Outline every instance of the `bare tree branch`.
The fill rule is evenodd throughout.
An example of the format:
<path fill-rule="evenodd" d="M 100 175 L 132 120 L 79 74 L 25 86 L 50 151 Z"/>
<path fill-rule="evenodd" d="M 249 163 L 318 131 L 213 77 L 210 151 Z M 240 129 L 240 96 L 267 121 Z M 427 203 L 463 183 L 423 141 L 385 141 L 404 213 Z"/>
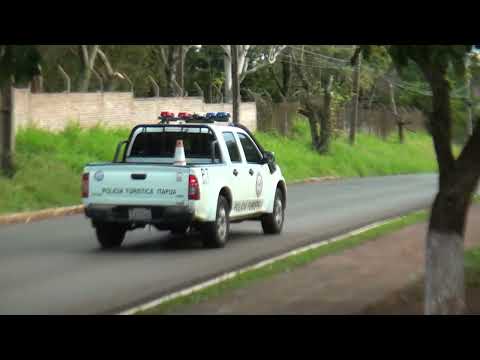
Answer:
<path fill-rule="evenodd" d="M 99 45 L 94 45 L 91 52 L 90 57 L 89 67 L 92 69 L 93 69 L 94 65 L 98 50 L 99 50 Z"/>
<path fill-rule="evenodd" d="M 270 50 L 268 58 L 268 62 L 271 64 L 275 63 L 276 60 L 278 56 L 283 50 L 287 48 L 287 45 L 280 45 L 279 48 L 276 48 L 276 46 L 273 46 Z"/>
<path fill-rule="evenodd" d="M 100 49 L 98 49 L 98 54 L 100 57 L 100 58 L 105 66 L 108 74 L 109 76 L 113 76 L 114 75 L 114 71 L 107 57 L 104 52 Z"/>
<path fill-rule="evenodd" d="M 172 79 L 172 82 L 174 86 L 176 91 L 176 95 L 179 96 L 183 96 L 184 89 L 181 87 L 175 79 Z"/>
<path fill-rule="evenodd" d="M 299 62 L 298 63 L 295 56 L 292 52 L 292 61 L 295 70 L 299 76 L 302 82 L 304 88 L 308 93 L 312 87 L 312 86 L 307 77 Z M 301 54 L 303 57 L 303 50 Z"/>
<path fill-rule="evenodd" d="M 208 69 L 203 69 L 196 66 L 195 65 L 195 70 L 199 72 L 210 72 L 210 70 Z"/>
<path fill-rule="evenodd" d="M 89 62 L 89 57 L 87 45 L 80 45 L 81 53 L 81 57 L 83 62 L 85 66 L 88 66 Z"/>
<path fill-rule="evenodd" d="M 166 57 L 165 51 L 163 47 L 160 47 L 159 50 L 160 55 L 162 60 L 164 64 L 168 64 L 167 55 Z"/>
<path fill-rule="evenodd" d="M 194 85 L 196 89 L 199 93 L 204 101 L 205 101 L 204 92 L 197 82 L 195 80 Z"/>
<path fill-rule="evenodd" d="M 262 63 L 255 66 L 249 69 L 244 73 L 243 78 L 247 75 L 255 72 L 271 64 L 267 62 L 266 63 Z"/>
<path fill-rule="evenodd" d="M 279 92 L 280 95 L 283 101 L 286 101 L 286 94 L 284 94 L 283 87 L 279 79 L 274 70 L 273 67 L 270 67 L 270 72 L 278 88 Z"/>
<path fill-rule="evenodd" d="M 220 45 L 221 47 L 224 51 L 224 55 L 228 57 L 229 58 L 231 58 L 231 52 L 230 45 Z"/>

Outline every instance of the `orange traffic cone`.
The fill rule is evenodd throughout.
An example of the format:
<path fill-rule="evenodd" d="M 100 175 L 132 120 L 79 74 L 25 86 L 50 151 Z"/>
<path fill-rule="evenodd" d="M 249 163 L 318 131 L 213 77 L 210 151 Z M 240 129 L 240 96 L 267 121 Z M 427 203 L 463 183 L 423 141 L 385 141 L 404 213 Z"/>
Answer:
<path fill-rule="evenodd" d="M 176 144 L 175 155 L 174 165 L 179 166 L 186 166 L 186 161 L 184 149 L 183 140 L 177 140 Z"/>

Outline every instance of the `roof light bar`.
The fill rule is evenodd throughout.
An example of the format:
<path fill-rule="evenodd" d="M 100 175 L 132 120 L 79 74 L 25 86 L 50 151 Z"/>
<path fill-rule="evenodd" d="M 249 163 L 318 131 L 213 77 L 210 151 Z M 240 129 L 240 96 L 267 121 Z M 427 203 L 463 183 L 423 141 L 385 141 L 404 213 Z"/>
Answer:
<path fill-rule="evenodd" d="M 213 123 L 217 122 L 228 123 L 231 116 L 230 113 L 225 112 L 221 112 L 215 113 L 214 112 L 206 113 L 205 115 L 193 114 L 186 112 L 179 112 L 177 118 L 173 112 L 162 112 L 159 118 L 161 121 L 161 123 L 167 123 L 178 121 L 184 121 L 188 123 Z"/>

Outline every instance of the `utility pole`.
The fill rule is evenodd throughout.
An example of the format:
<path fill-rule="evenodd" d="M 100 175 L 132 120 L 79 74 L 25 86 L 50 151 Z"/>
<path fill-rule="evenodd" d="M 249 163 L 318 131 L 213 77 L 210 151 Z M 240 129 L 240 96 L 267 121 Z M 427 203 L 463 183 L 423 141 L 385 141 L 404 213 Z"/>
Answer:
<path fill-rule="evenodd" d="M 232 94 L 233 100 L 232 98 L 233 108 L 233 124 L 240 124 L 240 88 L 239 84 L 238 63 L 238 45 L 231 45 L 231 60 L 232 70 L 231 68 L 232 76 Z"/>
<path fill-rule="evenodd" d="M 355 142 L 356 128 L 358 120 L 359 102 L 359 82 L 361 63 L 361 52 L 358 57 L 354 72 L 353 85 L 354 96 L 353 99 L 353 107 L 351 119 L 350 128 L 349 140 L 351 145 L 354 145 Z"/>

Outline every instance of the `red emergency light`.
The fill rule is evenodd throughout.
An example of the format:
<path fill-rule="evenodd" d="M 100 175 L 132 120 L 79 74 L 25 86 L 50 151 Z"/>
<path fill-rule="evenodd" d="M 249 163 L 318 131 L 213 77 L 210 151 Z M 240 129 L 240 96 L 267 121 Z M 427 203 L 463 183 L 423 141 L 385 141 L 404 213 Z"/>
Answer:
<path fill-rule="evenodd" d="M 161 117 L 169 118 L 173 118 L 175 116 L 173 112 L 161 112 Z"/>
<path fill-rule="evenodd" d="M 178 118 L 183 119 L 188 119 L 192 118 L 192 114 L 185 112 L 182 112 L 178 113 Z"/>

